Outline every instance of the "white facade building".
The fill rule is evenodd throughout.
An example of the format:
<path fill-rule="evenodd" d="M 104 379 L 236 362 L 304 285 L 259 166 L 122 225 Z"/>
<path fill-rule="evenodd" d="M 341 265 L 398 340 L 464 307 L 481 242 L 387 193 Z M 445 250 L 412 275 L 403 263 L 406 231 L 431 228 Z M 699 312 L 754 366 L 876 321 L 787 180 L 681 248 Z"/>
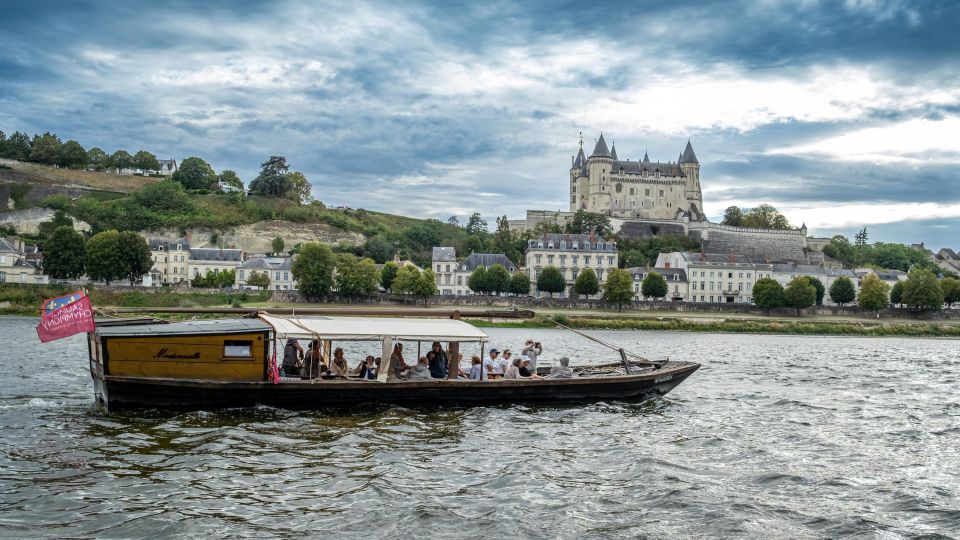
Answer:
<path fill-rule="evenodd" d="M 296 284 L 291 271 L 292 259 L 288 257 L 256 257 L 244 261 L 237 267 L 235 275 L 235 288 L 240 289 L 253 288 L 245 283 L 252 272 L 266 273 L 270 281 L 269 290 L 296 290 Z"/>
<path fill-rule="evenodd" d="M 688 295 L 688 284 L 686 273 L 683 269 L 659 267 L 651 268 L 636 267 L 624 269 L 632 275 L 633 280 L 634 300 L 644 300 L 642 293 L 642 282 L 650 272 L 656 272 L 664 278 L 667 284 L 667 292 L 666 297 L 662 300 L 669 301 L 683 301 L 687 299 Z"/>
<path fill-rule="evenodd" d="M 204 276 L 215 271 L 224 272 L 236 269 L 243 261 L 243 251 L 239 249 L 201 248 L 191 248 L 189 251 L 189 271 L 190 279 L 199 276 Z"/>
<path fill-rule="evenodd" d="M 437 295 L 448 295 L 461 296 L 474 294 L 468 285 L 468 280 L 473 271 L 479 266 L 483 266 L 488 269 L 495 264 L 501 264 L 511 275 L 517 271 L 517 266 L 503 254 L 494 254 L 474 253 L 458 262 L 455 255 L 455 249 L 451 247 L 434 247 L 431 266 L 436 276 Z"/>
<path fill-rule="evenodd" d="M 0 238 L 0 283 L 41 284 L 45 284 L 49 282 L 48 276 L 42 273 L 38 265 L 33 261 L 28 260 L 25 256 L 25 246 L 19 238 Z"/>
<path fill-rule="evenodd" d="M 191 276 L 188 271 L 190 263 L 190 246 L 185 237 L 173 241 L 157 239 L 149 239 L 148 244 L 150 248 L 153 265 L 148 275 L 144 276 L 143 285 L 150 286 L 170 285 L 190 280 Z"/>
<path fill-rule="evenodd" d="M 573 284 L 580 272 L 585 268 L 593 268 L 601 285 L 605 282 L 610 270 L 618 267 L 619 258 L 616 243 L 612 241 L 606 241 L 592 234 L 573 234 L 549 233 L 540 238 L 528 240 L 525 258 L 526 266 L 533 294 L 539 297 L 540 293 L 536 286 L 538 277 L 545 267 L 554 266 L 562 273 L 567 283 L 565 290 L 559 294 L 560 298 L 571 297 Z"/>
<path fill-rule="evenodd" d="M 656 264 L 657 268 L 685 270 L 688 282 L 688 293 L 685 300 L 691 302 L 720 303 L 752 303 L 752 290 L 756 281 L 765 277 L 772 277 L 773 265 L 753 260 L 748 257 L 731 254 L 710 254 L 686 252 L 659 253 Z"/>
<path fill-rule="evenodd" d="M 836 305 L 830 297 L 829 291 L 834 282 L 841 276 L 845 276 L 852 281 L 855 291 L 859 289 L 858 277 L 854 271 L 835 268 L 825 268 L 819 265 L 788 263 L 773 263 L 772 278 L 785 287 L 795 278 L 801 276 L 808 276 L 816 278 L 823 284 L 825 291 L 823 299 L 823 305 Z"/>

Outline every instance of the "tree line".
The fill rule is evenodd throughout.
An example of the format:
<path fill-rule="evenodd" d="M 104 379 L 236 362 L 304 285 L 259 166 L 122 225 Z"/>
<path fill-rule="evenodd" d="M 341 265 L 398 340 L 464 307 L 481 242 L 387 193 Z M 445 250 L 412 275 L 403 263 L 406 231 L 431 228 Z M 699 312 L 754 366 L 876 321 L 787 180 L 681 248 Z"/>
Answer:
<path fill-rule="evenodd" d="M 104 231 L 94 235 L 87 240 L 71 226 L 64 225 L 55 229 L 45 244 L 43 263 L 43 271 L 53 279 L 77 279 L 85 275 L 94 280 L 109 283 L 126 280 L 133 286 L 151 271 L 153 263 L 149 247 L 145 239 L 137 233 L 130 231 L 119 232 L 115 230 Z"/>

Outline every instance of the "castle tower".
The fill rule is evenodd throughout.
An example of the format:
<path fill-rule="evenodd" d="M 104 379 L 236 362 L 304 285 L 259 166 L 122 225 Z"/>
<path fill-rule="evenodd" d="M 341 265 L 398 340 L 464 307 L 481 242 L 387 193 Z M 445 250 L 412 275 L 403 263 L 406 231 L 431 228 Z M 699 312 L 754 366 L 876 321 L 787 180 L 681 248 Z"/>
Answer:
<path fill-rule="evenodd" d="M 610 210 L 611 193 L 613 189 L 609 177 L 614 161 L 612 154 L 608 148 L 602 132 L 593 151 L 587 161 L 588 187 L 588 208 L 593 212 L 602 213 Z"/>
<path fill-rule="evenodd" d="M 570 173 L 570 212 L 575 212 L 581 208 L 585 208 L 588 188 L 587 185 L 587 174 L 586 169 L 587 163 L 587 159 L 583 150 L 583 139 L 582 132 L 579 141 L 579 150 L 572 162 Z"/>
<path fill-rule="evenodd" d="M 694 214 L 702 214 L 703 210 L 701 186 L 699 180 L 700 165 L 695 153 L 689 140 L 688 141 L 685 148 L 679 159 L 679 165 L 686 178 L 685 191 L 686 199 L 690 209 L 695 209 Z"/>

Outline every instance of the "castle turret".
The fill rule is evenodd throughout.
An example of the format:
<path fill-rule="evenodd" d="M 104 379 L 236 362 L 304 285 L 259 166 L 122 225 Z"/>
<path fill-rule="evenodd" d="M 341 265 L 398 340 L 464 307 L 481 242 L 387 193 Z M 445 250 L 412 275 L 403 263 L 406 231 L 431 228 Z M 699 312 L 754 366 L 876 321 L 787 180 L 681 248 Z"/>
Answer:
<path fill-rule="evenodd" d="M 695 208 L 697 213 L 702 212 L 703 208 L 701 187 L 699 181 L 700 165 L 689 139 L 685 148 L 678 160 L 680 168 L 686 178 L 685 189 L 685 195 L 690 208 Z"/>
<path fill-rule="evenodd" d="M 581 134 L 579 142 L 579 149 L 577 154 L 573 161 L 570 173 L 570 211 L 574 212 L 585 205 L 586 201 L 587 187 L 587 174 L 586 170 L 587 162 L 587 158 L 583 150 L 583 139 Z"/>
<path fill-rule="evenodd" d="M 611 150 L 611 156 L 613 160 L 618 160 L 618 159 L 615 146 L 615 141 L 612 145 Z"/>
<path fill-rule="evenodd" d="M 591 211 L 600 212 L 608 211 L 611 207 L 610 198 L 612 187 L 609 179 L 614 161 L 613 156 L 609 149 L 601 132 L 594 149 L 587 161 L 588 187 L 588 207 L 592 209 Z"/>

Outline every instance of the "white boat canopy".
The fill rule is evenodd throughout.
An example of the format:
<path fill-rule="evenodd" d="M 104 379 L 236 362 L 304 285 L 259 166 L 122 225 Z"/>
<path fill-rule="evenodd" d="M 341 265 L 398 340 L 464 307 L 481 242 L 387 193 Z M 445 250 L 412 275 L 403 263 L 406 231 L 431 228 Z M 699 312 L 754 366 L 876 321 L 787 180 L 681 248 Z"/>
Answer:
<path fill-rule="evenodd" d="M 489 338 L 483 331 L 463 321 L 451 319 L 402 318 L 314 316 L 285 316 L 266 314 L 260 314 L 259 318 L 274 328 L 277 337 L 284 339 L 314 339 L 318 337 L 325 340 L 356 341 L 380 341 L 389 338 L 401 341 L 486 342 Z"/>

